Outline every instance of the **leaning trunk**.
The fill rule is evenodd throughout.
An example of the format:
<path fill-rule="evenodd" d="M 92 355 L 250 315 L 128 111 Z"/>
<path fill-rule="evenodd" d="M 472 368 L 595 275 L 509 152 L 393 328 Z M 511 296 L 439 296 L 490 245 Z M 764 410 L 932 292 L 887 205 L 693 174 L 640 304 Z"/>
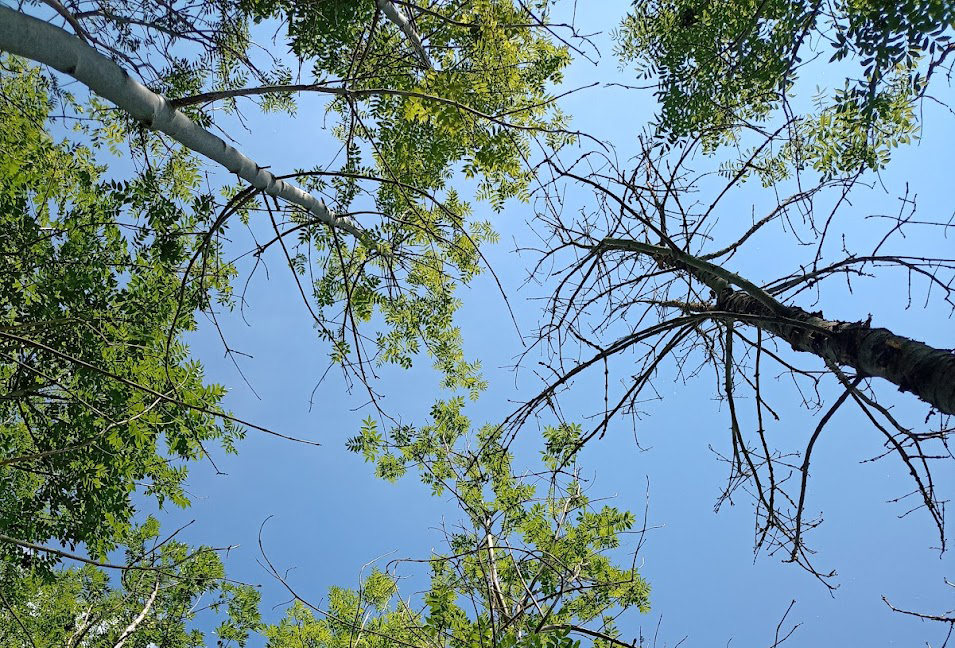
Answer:
<path fill-rule="evenodd" d="M 955 414 L 955 354 L 950 350 L 937 349 L 915 340 L 900 336 L 885 328 L 873 328 L 866 322 L 831 321 L 823 318 L 821 313 L 811 313 L 797 307 L 781 306 L 782 312 L 773 312 L 762 303 L 746 292 L 729 289 L 723 291 L 717 302 L 717 310 L 757 318 L 756 323 L 763 329 L 789 342 L 794 350 L 811 353 L 838 365 L 852 367 L 859 375 L 883 378 L 898 386 L 901 391 L 910 392 L 945 414 Z"/>
<path fill-rule="evenodd" d="M 673 245 L 659 246 L 639 241 L 607 237 L 592 249 L 625 251 L 654 257 L 661 266 L 689 274 L 712 290 L 717 297 L 715 311 L 725 315 L 740 315 L 742 319 L 788 341 L 795 350 L 813 354 L 829 362 L 853 368 L 859 375 L 882 378 L 893 383 L 902 391 L 912 393 L 944 414 L 955 415 L 955 353 L 951 350 L 936 349 L 921 342 L 897 335 L 885 328 L 871 328 L 868 322 L 847 322 L 825 320 L 821 313 L 811 313 L 797 307 L 787 306 L 748 280 L 711 262 L 690 255 Z"/>
<path fill-rule="evenodd" d="M 117 64 L 68 32 L 18 11 L 0 5 L 0 50 L 15 54 L 49 66 L 78 80 L 94 92 L 124 110 L 147 127 L 164 133 L 191 150 L 213 160 L 266 194 L 288 201 L 305 209 L 319 221 L 361 237 L 361 231 L 350 219 L 337 216 L 319 199 L 297 187 L 280 179 L 221 139 L 193 122 L 165 99 L 134 79 Z"/>

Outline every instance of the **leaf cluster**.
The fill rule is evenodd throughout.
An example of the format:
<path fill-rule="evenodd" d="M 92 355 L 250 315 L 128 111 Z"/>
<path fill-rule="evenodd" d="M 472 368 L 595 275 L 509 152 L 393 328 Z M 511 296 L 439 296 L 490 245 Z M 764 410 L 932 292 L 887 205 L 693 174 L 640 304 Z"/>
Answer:
<path fill-rule="evenodd" d="M 208 547 L 193 548 L 173 539 L 160 539 L 158 521 L 149 517 L 142 525 L 131 528 L 122 538 L 126 560 L 121 577 L 115 578 L 102 568 L 90 565 L 60 569 L 52 573 L 41 573 L 8 565 L 4 566 L 3 604 L 0 608 L 0 644 L 11 647 L 60 646 L 71 648 L 113 648 L 124 637 L 122 645 L 132 648 L 163 646 L 171 648 L 199 648 L 208 644 L 204 633 L 191 626 L 198 614 L 221 612 L 222 619 L 215 630 L 220 646 L 245 646 L 250 634 L 259 628 L 259 593 L 254 587 L 226 582 L 222 563 L 216 551 Z"/>
<path fill-rule="evenodd" d="M 661 108 L 655 125 L 659 136 L 671 141 L 698 136 L 710 150 L 727 141 L 735 141 L 743 129 L 764 127 L 780 111 L 792 120 L 786 150 L 775 157 L 776 166 L 803 168 L 808 165 L 826 175 L 885 167 L 892 149 L 918 135 L 915 105 L 926 89 L 927 78 L 951 50 L 949 31 L 955 23 L 955 10 L 949 2 L 921 0 L 891 3 L 848 0 L 831 3 L 808 0 L 745 0 L 715 3 L 704 0 L 666 0 L 636 3 L 616 34 L 616 51 L 623 65 L 634 65 L 639 77 L 652 81 Z M 838 66 L 846 80 L 827 95 L 821 92 L 814 112 L 791 106 L 792 90 L 804 68 L 811 70 L 820 58 Z M 764 174 L 764 184 L 780 179 L 779 170 Z"/>
<path fill-rule="evenodd" d="M 198 263 L 185 270 L 198 245 L 196 234 L 212 216 L 212 200 L 201 194 L 184 204 L 174 196 L 188 193 L 189 180 L 148 173 L 124 182 L 100 180 L 102 171 L 87 148 L 53 141 L 43 128 L 50 106 L 42 79 L 37 72 L 8 59 L 0 84 L 0 149 L 4 150 L 0 173 L 0 363 L 0 532 L 21 541 L 42 543 L 52 538 L 71 547 L 83 542 L 93 555 L 103 556 L 128 529 L 136 490 L 183 507 L 189 503 L 181 486 L 187 471 L 181 463 L 205 455 L 204 443 L 219 442 L 229 451 L 243 430 L 219 419 L 224 388 L 204 382 L 201 366 L 190 357 L 181 335 L 195 327 L 194 312 L 207 306 L 216 293 L 227 295 L 232 268 L 220 261 L 217 246 L 206 246 Z M 0 550 L 6 560 L 29 561 L 33 558 L 6 545 Z"/>
<path fill-rule="evenodd" d="M 465 516 L 458 527 L 446 530 L 448 550 L 429 559 L 432 578 L 417 624 L 448 639 L 452 645 L 501 642 L 524 646 L 564 642 L 566 635 L 551 633 L 595 623 L 610 638 L 616 637 L 613 618 L 631 607 L 647 612 L 649 587 L 633 566 L 618 566 L 614 559 L 622 535 L 631 531 L 636 523 L 633 514 L 605 505 L 598 507 L 588 496 L 575 464 L 581 429 L 571 424 L 545 430 L 544 471 L 515 473 L 512 454 L 504 444 L 500 427 L 488 425 L 472 433 L 461 399 L 436 403 L 431 412 L 432 423 L 419 429 L 408 426 L 394 430 L 386 440 L 370 419 L 348 446 L 376 463 L 377 476 L 394 481 L 412 468 L 436 496 L 450 494 Z"/>

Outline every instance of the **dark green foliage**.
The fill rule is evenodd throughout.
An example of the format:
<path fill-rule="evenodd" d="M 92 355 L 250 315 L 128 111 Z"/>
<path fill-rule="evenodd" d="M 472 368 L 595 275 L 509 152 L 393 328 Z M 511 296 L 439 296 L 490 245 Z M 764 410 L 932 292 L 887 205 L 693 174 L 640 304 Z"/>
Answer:
<path fill-rule="evenodd" d="M 42 129 L 50 107 L 40 75 L 9 59 L 0 82 L 0 147 L 4 152 L 0 171 L 0 419 L 0 533 L 23 541 L 44 543 L 52 539 L 71 547 L 83 542 L 93 555 L 103 556 L 126 530 L 134 511 L 131 498 L 137 488 L 161 502 L 188 503 L 181 486 L 186 473 L 181 461 L 202 457 L 205 443 L 221 443 L 229 450 L 242 431 L 217 417 L 224 388 L 203 383 L 201 367 L 189 357 L 180 335 L 195 326 L 194 315 L 219 290 L 226 290 L 230 269 L 219 264 L 215 246 L 208 247 L 193 271 L 204 275 L 181 290 L 184 266 L 196 249 L 195 233 L 211 218 L 211 200 L 201 195 L 186 203 L 170 198 L 187 178 L 147 173 L 127 183 L 103 182 L 87 148 L 55 143 Z M 1 544 L 3 556 L 16 562 L 34 560 L 10 544 Z"/>
<path fill-rule="evenodd" d="M 257 22 L 281 14 L 288 22 L 288 38 L 293 52 L 301 59 L 317 59 L 323 68 L 334 69 L 348 66 L 352 50 L 363 34 L 371 26 L 371 18 L 375 10 L 375 2 L 357 2 L 353 0 L 320 0 L 312 2 L 302 2 L 294 0 L 241 0 L 239 7 Z"/>
<path fill-rule="evenodd" d="M 769 118 L 787 104 L 790 118 L 795 113 L 789 148 L 781 157 L 797 167 L 810 165 L 825 174 L 851 172 L 860 168 L 877 169 L 885 166 L 891 148 L 907 141 L 918 132 L 913 106 L 925 89 L 926 76 L 950 51 L 949 32 L 955 22 L 955 6 L 944 0 L 908 0 L 899 4 L 865 0 L 826 3 L 815 0 L 737 0 L 713 3 L 707 0 L 660 0 L 637 3 L 618 31 L 617 53 L 625 64 L 633 64 L 641 78 L 656 81 L 660 112 L 656 124 L 657 132 L 671 141 L 687 137 L 701 137 L 710 148 L 739 134 L 741 129 L 765 126 Z M 843 61 L 835 74 L 845 77 L 830 94 L 823 90 L 816 115 L 790 103 L 789 92 L 805 66 L 826 62 Z M 778 180 L 778 169 L 763 180 Z"/>

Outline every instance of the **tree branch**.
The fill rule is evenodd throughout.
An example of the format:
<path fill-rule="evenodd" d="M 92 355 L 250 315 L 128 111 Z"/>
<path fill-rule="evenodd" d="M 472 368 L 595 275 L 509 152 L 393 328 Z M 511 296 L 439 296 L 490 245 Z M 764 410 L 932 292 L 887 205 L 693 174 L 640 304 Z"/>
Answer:
<path fill-rule="evenodd" d="M 376 5 L 390 21 L 396 25 L 403 32 L 410 42 L 420 60 L 427 69 L 433 69 L 432 64 L 421 40 L 420 36 L 414 26 L 406 16 L 389 0 L 376 0 Z"/>
<path fill-rule="evenodd" d="M 944 414 L 955 415 L 955 354 L 950 350 L 935 348 L 921 342 L 900 336 L 885 328 L 872 328 L 868 322 L 848 322 L 823 319 L 821 312 L 811 313 L 800 308 L 785 305 L 751 282 L 730 271 L 676 249 L 625 239 L 606 238 L 593 248 L 634 252 L 665 260 L 707 285 L 717 295 L 716 310 L 758 319 L 756 325 L 788 342 L 794 350 L 810 353 L 837 365 L 853 367 L 861 376 L 882 378 L 895 384 L 901 391 L 910 392 Z"/>
<path fill-rule="evenodd" d="M 64 30 L 15 10 L 0 6 L 0 49 L 47 65 L 78 80 L 94 92 L 113 103 L 149 128 L 165 133 L 187 148 L 212 160 L 265 193 L 300 206 L 315 216 L 319 221 L 346 231 L 357 237 L 362 235 L 361 229 L 349 219 L 337 216 L 320 200 L 299 188 L 277 178 L 270 172 L 216 136 L 194 123 L 165 99 L 134 79 L 116 63 Z"/>
<path fill-rule="evenodd" d="M 157 578 L 151 593 L 139 615 L 131 621 L 129 625 L 124 630 L 115 644 L 113 648 L 122 648 L 126 641 L 132 634 L 147 616 L 157 596 L 160 586 L 161 579 Z"/>
<path fill-rule="evenodd" d="M 46 4 L 57 12 L 74 29 L 77 37 L 85 43 L 89 42 L 88 35 L 74 16 L 57 0 L 41 0 Z"/>

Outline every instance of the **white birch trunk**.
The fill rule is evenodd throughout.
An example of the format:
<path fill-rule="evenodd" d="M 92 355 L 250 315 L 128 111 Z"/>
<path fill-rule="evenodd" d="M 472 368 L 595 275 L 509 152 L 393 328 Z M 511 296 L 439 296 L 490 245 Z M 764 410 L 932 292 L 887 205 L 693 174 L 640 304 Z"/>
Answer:
<path fill-rule="evenodd" d="M 488 551 L 489 574 L 488 579 L 490 583 L 491 593 L 489 601 L 492 611 L 497 607 L 502 623 L 506 625 L 509 621 L 508 611 L 508 606 L 502 591 L 496 565 L 494 537 L 490 530 L 487 530 L 485 540 Z"/>
<path fill-rule="evenodd" d="M 165 98 L 153 92 L 133 78 L 117 64 L 65 30 L 15 10 L 0 6 L 0 50 L 47 65 L 76 79 L 97 94 L 113 103 L 150 128 L 164 133 L 187 148 L 212 160 L 268 195 L 285 200 L 306 209 L 319 221 L 361 237 L 361 230 L 351 219 L 337 216 L 319 199 L 291 184 L 279 179 L 218 137 L 197 125 L 186 116 L 171 106 Z"/>

